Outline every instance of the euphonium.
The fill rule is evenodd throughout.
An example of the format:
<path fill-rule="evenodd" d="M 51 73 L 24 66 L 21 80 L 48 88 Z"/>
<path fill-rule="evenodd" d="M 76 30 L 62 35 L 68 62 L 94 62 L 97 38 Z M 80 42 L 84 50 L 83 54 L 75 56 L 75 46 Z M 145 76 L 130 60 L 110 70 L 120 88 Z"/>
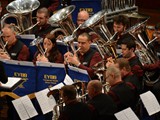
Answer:
<path fill-rule="evenodd" d="M 59 10 L 50 17 L 48 21 L 50 24 L 54 26 L 55 23 L 59 25 L 64 32 L 66 36 L 71 35 L 72 35 L 73 32 L 76 28 L 73 22 L 71 17 L 71 13 L 74 11 L 75 7 L 74 5 L 70 5 L 70 6 L 63 8 Z"/>
<path fill-rule="evenodd" d="M 59 25 L 61 27 L 54 30 L 50 32 L 53 33 L 54 33 L 58 31 L 63 32 L 63 33 L 65 36 L 63 40 L 63 42 L 67 43 L 71 48 L 73 52 L 76 51 L 75 46 L 74 47 L 73 42 L 76 37 L 75 35 L 77 30 L 73 22 L 71 17 L 71 13 L 74 11 L 75 7 L 74 5 L 69 5 L 71 6 L 68 6 L 59 10 L 54 14 L 50 17 L 48 22 L 52 25 L 54 26 L 55 23 Z"/>
<path fill-rule="evenodd" d="M 96 35 L 98 35 L 100 39 L 96 41 L 97 44 L 99 48 L 100 52 L 101 55 L 103 59 L 104 59 L 106 55 L 111 56 L 109 55 L 113 55 L 116 59 L 117 57 L 116 53 L 115 48 L 112 41 L 112 36 L 108 28 L 105 23 L 104 16 L 108 13 L 104 10 L 102 10 L 95 14 L 87 20 L 81 25 L 81 29 L 84 29 L 88 27 L 96 33 L 98 34 Z"/>
<path fill-rule="evenodd" d="M 125 33 L 129 32 L 136 40 L 135 42 L 136 42 L 138 47 L 137 47 L 135 52 L 139 58 L 139 59 L 143 66 L 145 64 L 150 64 L 155 63 L 158 59 L 159 61 L 159 59 L 155 51 L 154 52 L 154 47 L 152 46 L 152 42 L 156 40 L 157 38 L 152 39 L 154 40 L 149 40 L 149 38 L 146 32 L 146 23 L 148 20 L 147 18 L 146 20 L 139 23 L 133 26 L 124 32 Z M 151 86 L 158 81 L 160 77 L 158 73 L 156 72 L 158 71 L 147 72 L 149 71 L 145 72 L 145 76 L 146 80 L 145 81 L 147 85 Z"/>
<path fill-rule="evenodd" d="M 3 28 L 5 23 L 8 18 L 15 18 L 17 23 L 17 28 L 19 28 L 21 34 L 22 33 L 26 33 L 26 32 L 30 33 L 32 31 L 30 31 L 35 25 L 32 24 L 32 11 L 33 11 L 39 7 L 40 6 L 40 2 L 37 0 L 16 0 L 8 4 L 6 8 L 9 13 L 4 15 L 1 19 L 1 28 Z M 37 22 L 36 25 L 38 24 Z"/>

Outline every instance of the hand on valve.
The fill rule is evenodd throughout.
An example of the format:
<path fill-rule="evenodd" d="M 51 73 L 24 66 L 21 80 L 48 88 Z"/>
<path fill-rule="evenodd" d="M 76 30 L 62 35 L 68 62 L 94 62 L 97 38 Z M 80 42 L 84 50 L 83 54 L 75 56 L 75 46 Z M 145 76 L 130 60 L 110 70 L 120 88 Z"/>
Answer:
<path fill-rule="evenodd" d="M 68 52 L 64 54 L 65 64 L 68 64 L 66 63 L 74 65 L 78 67 L 81 63 L 79 62 L 78 57 L 74 54 L 70 53 L 72 52 Z"/>
<path fill-rule="evenodd" d="M 46 62 L 50 62 L 47 60 L 49 59 L 44 56 L 45 55 L 38 54 L 37 59 L 37 61 Z"/>

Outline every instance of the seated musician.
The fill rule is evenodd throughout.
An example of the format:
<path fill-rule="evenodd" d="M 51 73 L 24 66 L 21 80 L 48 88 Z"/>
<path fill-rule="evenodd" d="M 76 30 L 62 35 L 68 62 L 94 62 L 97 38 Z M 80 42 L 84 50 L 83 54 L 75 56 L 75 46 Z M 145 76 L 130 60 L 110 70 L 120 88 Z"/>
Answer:
<path fill-rule="evenodd" d="M 44 7 L 39 9 L 38 8 L 36 16 L 37 18 L 37 22 L 39 22 L 38 25 L 33 28 L 32 33 L 33 35 L 34 33 L 37 38 L 39 35 L 39 37 L 43 37 L 43 38 L 55 28 L 53 27 L 49 24 L 48 25 L 48 20 L 50 16 L 49 12 L 47 8 Z"/>
<path fill-rule="evenodd" d="M 130 34 L 129 33 L 125 34 L 122 33 L 129 27 L 129 19 L 123 15 L 117 15 L 119 16 L 115 16 L 113 19 L 113 32 L 116 33 L 117 31 L 117 33 L 114 39 L 115 40 L 117 41 L 117 45 L 120 45 L 122 41 L 126 36 L 130 36 Z"/>
<path fill-rule="evenodd" d="M 90 17 L 88 12 L 84 10 L 83 10 L 79 12 L 77 16 L 77 20 L 76 23 L 77 27 L 82 24 L 87 20 L 90 18 L 88 17 Z M 90 34 L 91 36 L 91 41 L 93 42 L 97 40 L 98 39 L 98 35 L 95 34 L 97 33 L 94 33 L 90 28 L 87 28 L 83 29 L 78 29 L 77 34 L 78 35 L 79 35 L 84 32 L 86 32 Z"/>
<path fill-rule="evenodd" d="M 102 93 L 102 83 L 98 80 L 91 80 L 88 84 L 87 86 L 88 94 L 90 98 L 88 102 L 87 102 L 94 114 L 94 120 L 115 120 L 114 114 L 117 110 L 117 106 L 116 105 L 110 96 L 106 94 Z"/>
<path fill-rule="evenodd" d="M 47 34 L 45 38 L 44 37 L 43 45 L 42 49 L 44 49 L 44 53 L 40 53 L 40 51 L 38 51 L 35 53 L 33 62 L 38 61 L 49 62 L 58 63 L 62 63 L 64 62 L 63 57 L 63 56 L 58 49 L 56 42 L 55 36 L 52 34 Z"/>
<path fill-rule="evenodd" d="M 137 96 L 135 89 L 135 87 L 129 84 L 128 84 L 122 80 L 121 76 L 121 72 L 120 71 L 117 67 L 113 66 L 109 66 L 111 67 L 108 67 L 106 73 L 105 72 L 106 78 L 106 82 L 108 82 L 111 87 L 110 88 L 108 92 L 106 93 L 110 96 L 111 96 L 114 101 L 117 105 L 118 109 L 118 111 L 120 111 L 126 108 L 130 107 L 134 110 L 136 106 Z"/>
<path fill-rule="evenodd" d="M 10 25 L 7 26 L 2 29 L 2 42 L 4 43 L 4 47 L 3 45 L 1 50 L 0 48 L 1 53 L 0 54 L 0 58 L 5 59 L 10 59 L 14 60 L 25 61 L 29 60 L 30 55 L 28 47 L 26 45 L 16 38 L 16 32 L 14 28 L 14 26 Z M 5 47 L 5 52 L 4 50 Z"/>
<path fill-rule="evenodd" d="M 64 56 L 65 61 L 69 64 L 71 64 L 78 67 L 79 68 L 86 70 L 87 70 L 88 73 L 92 80 L 93 79 L 96 77 L 96 76 L 94 72 L 96 71 L 92 68 L 94 65 L 102 60 L 101 55 L 95 50 L 90 47 L 91 43 L 91 39 L 88 33 L 83 33 L 78 36 L 78 45 L 77 45 L 79 50 L 78 52 L 73 54 L 74 53 L 69 52 L 65 53 Z M 74 50 L 73 52 L 75 52 Z"/>
<path fill-rule="evenodd" d="M 67 86 L 63 86 L 61 89 L 61 94 L 62 100 L 63 100 L 65 104 L 64 108 L 60 114 L 59 118 L 57 119 L 60 120 L 92 120 L 92 113 L 87 104 L 85 103 L 79 102 L 77 98 L 76 97 L 76 90 L 74 86 L 72 85 L 65 85 Z"/>

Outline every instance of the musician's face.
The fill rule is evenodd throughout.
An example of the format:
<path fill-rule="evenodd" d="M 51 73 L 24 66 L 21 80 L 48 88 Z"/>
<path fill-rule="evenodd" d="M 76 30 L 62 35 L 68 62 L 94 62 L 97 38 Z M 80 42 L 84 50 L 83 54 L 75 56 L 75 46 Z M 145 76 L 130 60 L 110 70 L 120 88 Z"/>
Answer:
<path fill-rule="evenodd" d="M 79 27 L 79 25 L 84 23 L 89 17 L 89 16 L 86 12 L 82 12 L 78 14 L 77 19 L 77 24 Z"/>
<path fill-rule="evenodd" d="M 8 46 L 13 44 L 16 40 L 15 33 L 10 29 L 6 27 L 6 29 L 5 27 L 2 31 L 3 33 L 2 37 L 4 41 L 4 42 L 8 42 L 7 46 L 8 44 Z"/>
<path fill-rule="evenodd" d="M 123 24 L 118 24 L 114 22 L 113 27 L 114 32 L 122 33 L 126 28 Z"/>
<path fill-rule="evenodd" d="M 54 45 L 51 41 L 50 39 L 46 38 L 45 37 L 43 44 L 44 49 L 48 51 L 45 52 L 49 52 L 54 46 Z"/>
<path fill-rule="evenodd" d="M 79 52 L 82 53 L 82 54 L 87 52 L 90 48 L 91 41 L 88 40 L 86 36 L 81 36 L 81 34 L 78 38 L 78 47 L 80 47 L 80 48 Z"/>
<path fill-rule="evenodd" d="M 37 16 L 37 22 L 38 22 L 40 23 L 37 25 L 42 26 L 46 24 L 47 24 L 48 18 L 45 14 L 46 13 L 37 13 L 36 18 Z"/>
<path fill-rule="evenodd" d="M 127 46 L 128 45 L 122 44 L 121 43 L 122 55 L 124 58 L 130 58 L 130 56 L 131 56 L 133 51 L 131 50 L 133 49 L 128 49 Z"/>

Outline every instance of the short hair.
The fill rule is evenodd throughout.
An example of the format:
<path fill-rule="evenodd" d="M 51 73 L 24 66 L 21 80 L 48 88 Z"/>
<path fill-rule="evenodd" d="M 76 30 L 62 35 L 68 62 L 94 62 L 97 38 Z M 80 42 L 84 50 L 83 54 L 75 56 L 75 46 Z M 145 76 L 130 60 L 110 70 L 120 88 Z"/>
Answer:
<path fill-rule="evenodd" d="M 119 66 L 120 71 L 121 69 L 126 68 L 127 71 L 130 71 L 131 69 L 130 65 L 128 60 L 124 58 L 119 58 L 115 60 L 115 65 L 117 63 Z"/>
<path fill-rule="evenodd" d="M 10 25 L 7 25 L 2 28 L 2 33 L 4 28 L 5 29 L 7 28 L 10 29 L 14 34 L 18 34 L 16 33 L 20 32 L 18 28 L 14 25 L 12 24 L 8 24 Z"/>
<path fill-rule="evenodd" d="M 120 77 L 121 75 L 120 69 L 114 66 L 109 66 L 106 71 L 106 73 L 113 74 L 115 77 L 116 78 Z"/>
<path fill-rule="evenodd" d="M 136 43 L 134 37 L 129 36 L 127 37 L 126 37 L 123 39 L 121 44 L 125 44 L 129 50 L 132 48 L 134 48 L 134 52 L 136 48 Z"/>
<path fill-rule="evenodd" d="M 71 100 L 76 99 L 77 92 L 76 91 L 75 87 L 72 85 L 66 85 L 62 87 L 61 90 L 62 92 L 63 90 L 63 96 L 67 96 L 69 100 L 70 99 Z"/>
<path fill-rule="evenodd" d="M 39 9 L 38 8 L 37 13 L 41 14 L 42 13 L 46 14 L 45 15 L 45 17 L 49 17 L 50 15 L 50 13 L 48 9 L 44 7 L 43 7 Z"/>
<path fill-rule="evenodd" d="M 113 19 L 113 23 L 114 22 L 118 24 L 121 24 L 127 27 L 129 26 L 129 20 L 126 16 L 122 15 L 117 15 L 119 16 L 115 16 Z"/>
<path fill-rule="evenodd" d="M 91 41 L 91 37 L 88 33 L 84 32 L 82 33 L 79 35 L 78 34 L 78 38 L 79 36 L 83 36 L 87 37 L 88 41 Z"/>
<path fill-rule="evenodd" d="M 103 91 L 102 90 L 102 83 L 98 80 L 91 80 L 89 83 L 92 89 L 94 89 L 96 93 Z"/>

